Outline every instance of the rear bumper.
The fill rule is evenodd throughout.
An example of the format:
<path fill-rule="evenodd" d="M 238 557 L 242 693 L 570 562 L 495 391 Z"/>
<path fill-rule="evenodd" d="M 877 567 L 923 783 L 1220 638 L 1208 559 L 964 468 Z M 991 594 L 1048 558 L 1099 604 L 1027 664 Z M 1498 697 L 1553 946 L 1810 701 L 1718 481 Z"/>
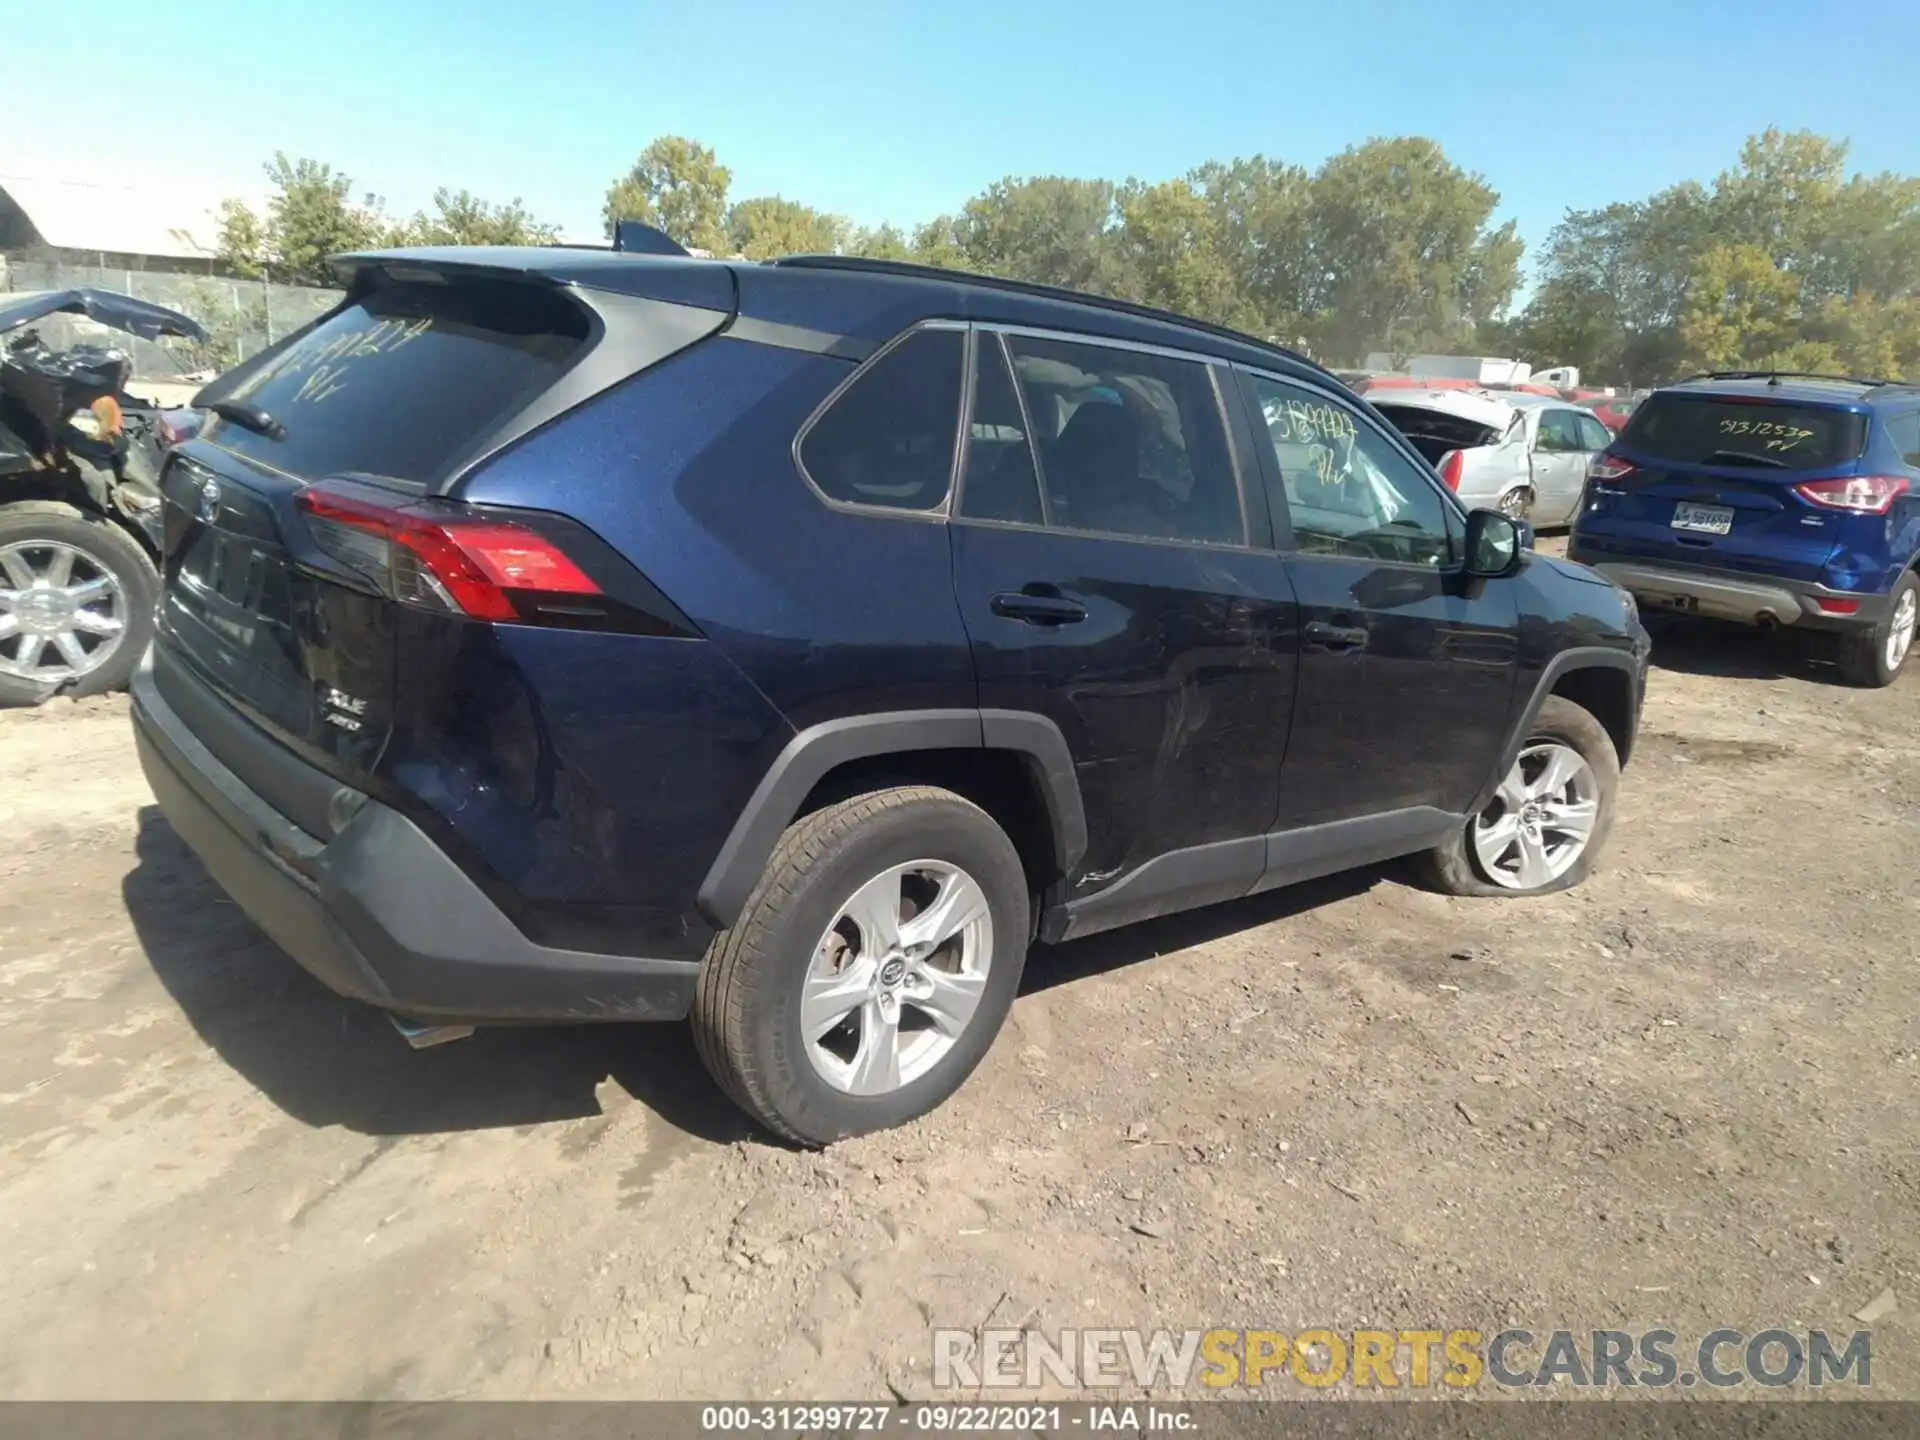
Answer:
<path fill-rule="evenodd" d="M 690 1010 L 699 964 L 693 961 L 600 955 L 547 948 L 530 941 L 455 862 L 404 815 L 366 799 L 329 839 L 313 836 L 276 811 L 196 739 L 142 669 L 132 680 L 132 714 L 140 761 L 163 813 L 225 891 L 290 956 L 336 993 L 423 1020 L 494 1022 L 680 1019 Z M 287 752 L 277 763 L 326 779 Z"/>
<path fill-rule="evenodd" d="M 1793 625 L 1813 629 L 1845 630 L 1878 624 L 1887 614 L 1888 595 L 1836 590 L 1819 584 L 1641 561 L 1595 559 L 1581 561 L 1633 594 L 1647 610 L 1688 613 L 1749 624 Z M 1857 605 L 1853 613 L 1844 615 L 1825 613 L 1818 602 L 1827 598 Z"/>

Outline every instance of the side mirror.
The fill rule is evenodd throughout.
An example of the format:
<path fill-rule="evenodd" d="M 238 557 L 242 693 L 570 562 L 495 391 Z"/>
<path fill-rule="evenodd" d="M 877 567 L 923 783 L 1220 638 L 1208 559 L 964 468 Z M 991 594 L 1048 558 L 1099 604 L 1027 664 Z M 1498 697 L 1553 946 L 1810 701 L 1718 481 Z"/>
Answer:
<path fill-rule="evenodd" d="M 1532 547 L 1532 530 L 1527 524 L 1490 509 L 1475 509 L 1467 516 L 1465 546 L 1466 555 L 1465 570 L 1468 575 L 1477 578 L 1499 578 L 1515 573 L 1524 562 L 1526 551 Z"/>

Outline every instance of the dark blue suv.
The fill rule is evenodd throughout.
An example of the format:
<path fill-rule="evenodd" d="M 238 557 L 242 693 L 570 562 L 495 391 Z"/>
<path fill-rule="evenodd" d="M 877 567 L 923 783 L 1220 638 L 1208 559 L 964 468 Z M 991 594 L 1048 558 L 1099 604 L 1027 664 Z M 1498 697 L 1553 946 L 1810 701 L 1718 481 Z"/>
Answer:
<path fill-rule="evenodd" d="M 1656 392 L 1640 406 L 1616 442 L 1593 461 L 1568 554 L 1614 579 L 1651 608 L 1753 624 L 1833 632 L 1840 671 L 1853 684 L 1885 687 L 1899 673 L 1911 651 L 1920 599 L 1920 387 L 1848 378 L 1743 372 L 1703 376 Z"/>
<path fill-rule="evenodd" d="M 164 603 L 151 664 L 133 681 L 139 753 L 168 820 L 259 925 L 327 986 L 392 1012 L 416 1044 L 455 1037 L 478 1022 L 692 1019 L 700 1051 L 725 1090 L 777 1133 L 811 1144 L 901 1121 L 935 1106 L 965 1080 L 1008 1014 L 1032 939 L 1055 941 L 1389 857 L 1418 854 L 1435 883 L 1456 894 L 1535 895 L 1577 884 L 1603 844 L 1643 697 L 1647 641 L 1630 596 L 1588 569 L 1531 553 L 1516 521 L 1463 509 L 1415 450 L 1327 373 L 1284 350 L 1156 311 L 977 277 L 831 258 L 750 264 L 558 249 L 404 251 L 349 258 L 342 305 L 203 393 L 214 419 L 165 472 Z"/>

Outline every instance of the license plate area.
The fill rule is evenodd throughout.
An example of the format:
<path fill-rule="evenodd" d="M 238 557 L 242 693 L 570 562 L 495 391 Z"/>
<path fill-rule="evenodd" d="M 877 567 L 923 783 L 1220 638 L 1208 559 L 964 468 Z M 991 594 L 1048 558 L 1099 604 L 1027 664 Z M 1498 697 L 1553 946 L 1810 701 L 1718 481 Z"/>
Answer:
<path fill-rule="evenodd" d="M 1730 533 L 1735 512 L 1729 507 L 1705 505 L 1681 501 L 1676 505 L 1671 521 L 1671 529 L 1722 535 Z"/>

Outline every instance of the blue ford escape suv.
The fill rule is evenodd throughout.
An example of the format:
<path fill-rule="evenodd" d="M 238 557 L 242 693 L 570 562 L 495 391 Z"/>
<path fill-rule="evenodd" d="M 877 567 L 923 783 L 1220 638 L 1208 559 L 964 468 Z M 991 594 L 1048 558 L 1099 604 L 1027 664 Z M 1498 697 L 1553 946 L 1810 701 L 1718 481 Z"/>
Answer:
<path fill-rule="evenodd" d="M 775 1132 L 809 1144 L 900 1122 L 944 1100 L 979 1062 L 1009 1011 L 1032 939 L 1055 941 L 1389 857 L 1419 853 L 1435 883 L 1457 894 L 1534 895 L 1577 884 L 1603 844 L 1642 702 L 1647 642 L 1629 595 L 1587 569 L 1531 553 L 1513 519 L 1462 509 L 1415 450 L 1322 369 L 1237 334 L 1124 304 L 953 273 L 832 258 L 749 264 L 558 249 L 409 251 L 348 257 L 339 308 L 221 379 L 200 398 L 216 417 L 165 472 L 165 601 L 151 664 L 133 682 L 138 749 L 167 819 L 259 926 L 325 984 L 400 1017 L 418 1044 L 489 1022 L 691 1019 L 702 1056 L 728 1094 Z"/>
<path fill-rule="evenodd" d="M 1740 371 L 1700 377 L 1654 392 L 1607 451 L 1594 459 L 1568 553 L 1613 579 L 1651 608 L 1757 625 L 1832 632 L 1840 671 L 1850 683 L 1874 687 L 1891 684 L 1911 652 L 1920 600 L 1920 387 L 1881 381 Z"/>

